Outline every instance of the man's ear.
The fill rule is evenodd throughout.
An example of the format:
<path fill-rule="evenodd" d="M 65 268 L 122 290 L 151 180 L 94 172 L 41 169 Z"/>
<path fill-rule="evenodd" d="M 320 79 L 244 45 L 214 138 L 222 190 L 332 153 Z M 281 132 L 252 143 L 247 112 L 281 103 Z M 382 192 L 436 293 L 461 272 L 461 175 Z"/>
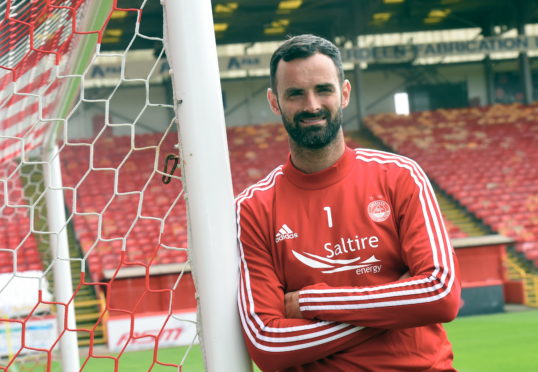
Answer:
<path fill-rule="evenodd" d="M 281 114 L 280 108 L 278 103 L 278 99 L 277 95 L 273 92 L 271 88 L 268 88 L 267 93 L 267 99 L 269 103 L 269 105 L 273 113 L 280 116 Z"/>
<path fill-rule="evenodd" d="M 342 99 L 341 106 L 342 108 L 346 108 L 348 105 L 350 100 L 351 86 L 349 80 L 345 79 L 345 80 L 342 86 Z"/>

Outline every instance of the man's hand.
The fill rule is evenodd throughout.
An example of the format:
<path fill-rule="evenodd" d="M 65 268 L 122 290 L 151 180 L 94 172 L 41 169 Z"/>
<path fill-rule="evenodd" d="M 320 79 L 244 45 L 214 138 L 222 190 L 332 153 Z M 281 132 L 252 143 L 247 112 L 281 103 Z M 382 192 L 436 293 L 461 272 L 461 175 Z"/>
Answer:
<path fill-rule="evenodd" d="M 290 292 L 285 294 L 284 300 L 285 304 L 285 314 L 286 318 L 297 318 L 302 319 L 303 317 L 300 311 L 299 306 L 299 291 L 294 291 L 296 292 Z"/>

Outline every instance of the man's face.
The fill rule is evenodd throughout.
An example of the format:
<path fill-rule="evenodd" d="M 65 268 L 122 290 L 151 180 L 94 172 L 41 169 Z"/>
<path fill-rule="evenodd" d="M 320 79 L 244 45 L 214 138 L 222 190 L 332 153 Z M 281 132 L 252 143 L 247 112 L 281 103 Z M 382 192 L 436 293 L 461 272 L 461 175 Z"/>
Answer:
<path fill-rule="evenodd" d="M 349 103 L 350 86 L 347 79 L 341 87 L 336 68 L 331 58 L 319 53 L 304 59 L 296 59 L 289 62 L 280 60 L 276 74 L 276 85 L 277 92 L 268 91 L 268 98 L 271 108 L 276 114 L 280 114 L 285 127 L 292 140 L 302 147 L 313 149 L 325 147 L 334 140 L 340 129 L 342 118 L 342 111 Z"/>

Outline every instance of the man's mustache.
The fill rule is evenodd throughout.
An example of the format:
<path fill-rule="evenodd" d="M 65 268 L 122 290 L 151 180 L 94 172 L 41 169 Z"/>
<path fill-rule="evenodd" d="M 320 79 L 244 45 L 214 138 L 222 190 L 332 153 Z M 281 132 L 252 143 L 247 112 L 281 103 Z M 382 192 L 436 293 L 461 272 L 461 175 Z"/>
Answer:
<path fill-rule="evenodd" d="M 305 111 L 298 113 L 294 116 L 294 121 L 297 122 L 304 119 L 318 118 L 321 117 L 330 118 L 330 113 L 327 109 L 322 109 L 314 113 Z"/>

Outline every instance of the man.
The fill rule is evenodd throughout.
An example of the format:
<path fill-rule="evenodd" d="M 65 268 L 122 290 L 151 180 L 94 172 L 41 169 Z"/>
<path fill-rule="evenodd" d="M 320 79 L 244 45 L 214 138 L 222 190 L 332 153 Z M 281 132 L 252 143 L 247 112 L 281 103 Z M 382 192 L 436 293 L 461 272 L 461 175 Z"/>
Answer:
<path fill-rule="evenodd" d="M 275 51 L 271 60 L 271 86 L 267 96 L 272 111 L 280 116 L 289 135 L 290 153 L 288 161 L 237 197 L 238 230 L 241 259 L 241 281 L 239 291 L 239 308 L 245 340 L 251 356 L 263 371 L 453 371 L 451 346 L 440 323 L 452 320 L 458 312 L 460 295 L 457 263 L 433 191 L 424 173 L 416 163 L 402 156 L 371 150 L 346 148 L 341 126 L 342 111 L 349 103 L 351 87 L 344 77 L 339 50 L 331 43 L 314 35 L 303 35 L 289 39 Z"/>

